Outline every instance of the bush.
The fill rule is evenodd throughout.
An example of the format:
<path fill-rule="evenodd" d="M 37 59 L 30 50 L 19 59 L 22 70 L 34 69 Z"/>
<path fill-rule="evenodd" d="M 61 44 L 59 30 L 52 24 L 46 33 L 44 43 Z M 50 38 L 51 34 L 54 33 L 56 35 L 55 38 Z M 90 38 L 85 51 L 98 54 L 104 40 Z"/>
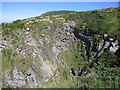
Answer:
<path fill-rule="evenodd" d="M 13 34 L 11 30 L 4 30 L 2 33 L 3 36 L 11 36 Z"/>
<path fill-rule="evenodd" d="M 106 52 L 104 53 L 100 56 L 98 61 L 102 64 L 100 65 L 104 65 L 106 67 L 110 67 L 114 66 L 117 61 L 117 57 L 114 53 L 110 52 Z"/>

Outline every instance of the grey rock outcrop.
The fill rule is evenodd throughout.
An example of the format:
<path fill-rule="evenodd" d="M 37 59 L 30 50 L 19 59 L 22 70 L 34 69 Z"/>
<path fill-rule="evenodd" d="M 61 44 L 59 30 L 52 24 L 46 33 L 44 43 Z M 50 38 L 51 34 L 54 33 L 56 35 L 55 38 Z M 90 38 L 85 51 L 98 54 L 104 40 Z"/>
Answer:
<path fill-rule="evenodd" d="M 85 47 L 86 56 L 88 57 L 87 59 L 91 58 L 92 57 L 91 53 L 90 53 L 93 48 L 94 50 L 93 49 L 94 52 L 93 57 L 96 58 L 100 56 L 106 49 L 115 53 L 118 49 L 119 48 L 118 41 L 112 38 L 106 39 L 104 39 L 109 37 L 108 36 L 107 34 L 104 35 L 105 37 L 100 43 L 94 43 L 94 39 L 92 42 L 92 36 L 88 31 L 87 33 L 77 32 L 75 28 L 76 25 L 74 21 L 69 21 L 66 23 L 61 24 L 58 26 L 52 25 L 50 28 L 50 26 L 43 29 L 40 29 L 32 30 L 29 26 L 26 31 L 26 29 L 24 29 L 18 34 L 17 35 L 21 36 L 22 40 L 22 43 L 18 43 L 20 44 L 16 46 L 16 48 L 9 42 L 13 39 L 8 39 L 4 37 L 3 36 L 4 39 L 1 43 L 0 41 L 0 46 L 1 50 L 6 47 L 7 47 L 13 50 L 17 55 L 21 55 L 21 58 L 23 58 L 19 61 L 23 62 L 23 66 L 28 65 L 25 63 L 29 63 L 27 69 L 25 68 L 24 70 L 20 68 L 15 65 L 11 67 L 12 69 L 12 73 L 11 70 L 6 70 L 3 72 L 4 76 L 3 81 L 3 86 L 5 86 L 10 85 L 14 87 L 31 87 L 31 88 L 40 86 L 44 83 L 48 81 L 49 81 L 50 77 L 51 79 L 57 71 L 59 65 L 64 65 L 65 62 L 59 56 L 59 54 L 63 52 L 72 51 L 76 50 L 76 47 L 72 47 L 78 44 L 78 42 L 83 42 L 83 45 L 80 49 L 83 47 Z M 83 69 L 79 68 L 77 69 L 79 70 L 73 70 L 75 69 L 71 68 L 71 73 L 75 76 L 81 76 L 83 73 L 84 71 L 84 66 Z M 12 74 L 12 76 L 9 75 L 10 71 Z M 85 75 L 87 72 L 84 73 Z M 83 56 L 81 55 L 80 55 L 81 57 Z"/>
<path fill-rule="evenodd" d="M 66 23 L 60 25 L 56 27 L 56 26 L 49 27 L 43 30 L 39 30 L 42 32 L 42 31 L 52 33 L 52 35 L 50 35 L 46 33 L 39 33 L 35 34 L 39 37 L 35 38 L 33 36 L 33 30 L 23 30 L 21 34 L 19 34 L 23 39 L 22 38 L 22 43 L 16 46 L 18 47 L 14 48 L 12 45 L 13 44 L 4 44 L 7 45 L 11 45 L 11 50 L 12 49 L 16 51 L 15 52 L 18 56 L 19 54 L 23 56 L 23 63 L 25 66 L 27 62 L 26 61 L 29 54 L 29 57 L 33 57 L 32 58 L 30 62 L 30 66 L 27 70 L 27 71 L 22 70 L 16 66 L 14 65 L 12 72 L 11 71 L 12 70 L 7 70 L 3 73 L 5 74 L 4 76 L 3 85 L 5 86 L 10 85 L 14 87 L 38 87 L 43 83 L 48 81 L 54 74 L 57 69 L 58 64 L 64 64 L 64 61 L 58 57 L 59 53 L 62 52 L 69 50 L 73 50 L 75 49 L 69 46 L 77 43 L 77 39 L 74 35 L 73 33 L 75 25 L 75 22 L 71 21 L 73 22 L 68 21 L 70 22 Z M 12 76 L 12 77 L 8 74 L 11 72 Z M 22 33 L 24 32 L 24 38 L 22 34 Z M 3 41 L 6 43 L 7 41 L 8 40 Z M 29 48 L 26 47 L 30 46 L 29 47 Z"/>
<path fill-rule="evenodd" d="M 26 84 L 26 80 L 25 75 L 22 71 L 18 70 L 15 66 L 12 71 L 13 76 L 9 76 L 8 72 L 9 74 L 9 71 L 7 71 L 3 74 L 6 76 L 4 76 L 6 84 L 6 85 L 10 85 L 15 87 L 19 87 L 27 85 Z"/>

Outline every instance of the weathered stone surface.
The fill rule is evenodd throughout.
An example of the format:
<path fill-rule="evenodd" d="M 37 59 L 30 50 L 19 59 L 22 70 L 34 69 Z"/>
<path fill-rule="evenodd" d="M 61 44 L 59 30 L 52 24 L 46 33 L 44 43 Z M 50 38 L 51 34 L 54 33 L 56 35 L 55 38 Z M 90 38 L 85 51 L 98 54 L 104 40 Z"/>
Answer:
<path fill-rule="evenodd" d="M 6 83 L 4 84 L 9 85 L 16 87 L 19 87 L 27 85 L 26 84 L 26 78 L 24 73 L 16 68 L 15 66 L 12 71 L 13 75 L 11 78 L 9 75 L 9 71 L 6 71 L 5 74 L 4 78 Z"/>
<path fill-rule="evenodd" d="M 31 29 L 28 27 L 22 31 L 21 31 L 19 35 L 20 37 L 20 34 L 23 39 L 22 43 L 18 45 L 17 44 L 17 48 L 13 48 L 15 47 L 10 43 L 11 39 L 6 39 L 2 41 L 4 42 L 0 42 L 0 50 L 1 50 L 7 46 L 7 47 L 13 49 L 11 50 L 15 50 L 16 54 L 21 55 L 24 57 L 24 65 L 28 65 L 26 63 L 30 62 L 29 68 L 25 70 L 20 70 L 16 65 L 16 68 L 14 64 L 11 68 L 13 68 L 12 72 L 13 76 L 11 78 L 10 74 L 9 76 L 10 70 L 7 70 L 3 72 L 4 75 L 3 86 L 10 85 L 14 87 L 29 87 L 33 88 L 34 87 L 38 87 L 49 80 L 57 71 L 58 67 L 58 65 L 63 65 L 65 61 L 58 57 L 61 52 L 71 51 L 70 50 L 74 51 L 77 47 L 72 47 L 73 45 L 77 45 L 79 41 L 80 42 L 83 42 L 83 46 L 79 47 L 80 50 L 83 47 L 85 47 L 86 56 L 91 57 L 90 53 L 92 48 L 94 47 L 94 52 L 93 57 L 99 57 L 105 50 L 106 49 L 115 53 L 119 47 L 117 39 L 114 43 L 112 38 L 106 39 L 108 36 L 107 34 L 104 35 L 104 39 L 99 43 L 95 44 L 93 40 L 92 42 L 91 33 L 88 32 L 90 31 L 80 32 L 76 32 L 75 27 L 76 25 L 74 21 L 69 21 L 66 23 L 64 23 L 58 26 L 52 25 L 51 27 L 47 27 L 43 29 L 36 29 L 36 31 Z M 71 69 L 72 74 L 75 76 L 81 76 L 82 72 L 82 70 L 81 68 L 77 70 Z M 29 23 L 33 23 L 34 22 L 29 22 L 28 24 L 29 26 Z M 92 73 L 90 75 L 86 75 L 89 77 Z M 24 35 L 24 36 L 22 35 L 23 33 Z"/>
<path fill-rule="evenodd" d="M 119 47 L 117 39 L 114 43 L 113 41 L 111 48 L 110 46 L 110 51 L 114 52 L 115 53 L 118 49 Z"/>

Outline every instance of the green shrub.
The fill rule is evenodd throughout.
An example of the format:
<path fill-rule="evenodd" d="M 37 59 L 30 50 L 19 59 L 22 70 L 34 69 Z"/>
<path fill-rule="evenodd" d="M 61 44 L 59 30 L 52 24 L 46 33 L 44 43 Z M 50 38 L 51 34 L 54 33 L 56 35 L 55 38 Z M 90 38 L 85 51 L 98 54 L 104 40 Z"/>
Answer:
<path fill-rule="evenodd" d="M 117 61 L 117 57 L 114 53 L 110 52 L 106 52 L 102 54 L 98 60 L 101 64 L 102 65 L 104 65 L 104 67 L 109 67 L 114 66 Z"/>
<path fill-rule="evenodd" d="M 9 85 L 6 85 L 8 86 L 5 86 L 5 88 L 9 88 L 9 90 L 10 90 L 11 87 L 11 90 L 12 90 L 13 86 Z"/>
<path fill-rule="evenodd" d="M 4 30 L 2 33 L 3 36 L 9 36 L 13 35 L 12 31 L 10 30 Z"/>

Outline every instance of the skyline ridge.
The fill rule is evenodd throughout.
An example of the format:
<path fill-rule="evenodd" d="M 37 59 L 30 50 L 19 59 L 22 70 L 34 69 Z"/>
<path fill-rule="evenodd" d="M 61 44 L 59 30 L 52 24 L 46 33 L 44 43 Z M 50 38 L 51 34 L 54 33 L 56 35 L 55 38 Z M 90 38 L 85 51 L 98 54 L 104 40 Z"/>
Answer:
<path fill-rule="evenodd" d="M 89 11 L 98 9 L 113 8 L 118 7 L 118 3 L 114 2 L 77 2 L 79 3 L 75 2 L 58 2 L 60 3 L 56 2 L 37 2 L 39 3 L 33 2 L 6 2 L 2 3 L 2 22 L 10 22 L 20 19 L 30 18 L 33 17 L 40 16 L 40 15 L 49 11 L 58 11 L 63 10 L 76 11 L 80 12 L 81 11 Z"/>

